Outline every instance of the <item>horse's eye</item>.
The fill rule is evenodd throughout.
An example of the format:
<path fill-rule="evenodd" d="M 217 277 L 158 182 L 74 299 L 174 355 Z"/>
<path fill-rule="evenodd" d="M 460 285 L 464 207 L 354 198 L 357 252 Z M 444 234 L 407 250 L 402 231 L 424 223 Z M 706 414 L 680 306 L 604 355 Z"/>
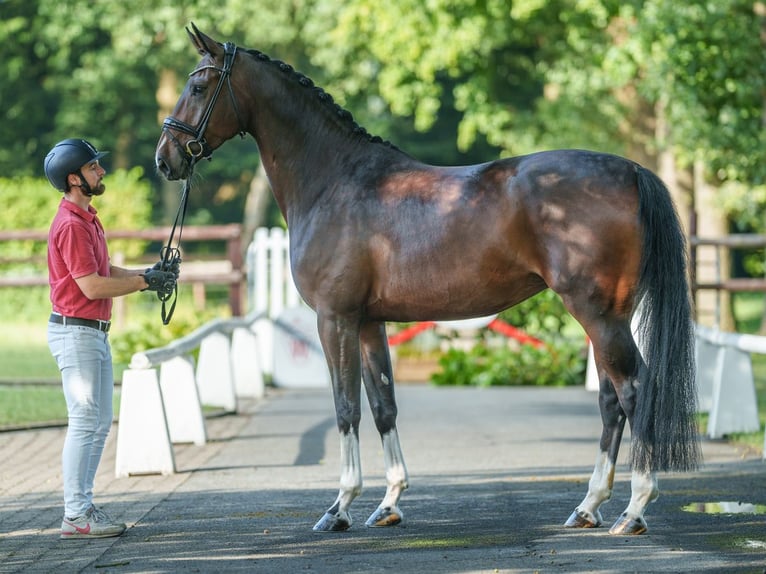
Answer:
<path fill-rule="evenodd" d="M 191 94 L 195 96 L 200 95 L 205 92 L 205 86 L 203 85 L 195 85 L 191 86 Z"/>

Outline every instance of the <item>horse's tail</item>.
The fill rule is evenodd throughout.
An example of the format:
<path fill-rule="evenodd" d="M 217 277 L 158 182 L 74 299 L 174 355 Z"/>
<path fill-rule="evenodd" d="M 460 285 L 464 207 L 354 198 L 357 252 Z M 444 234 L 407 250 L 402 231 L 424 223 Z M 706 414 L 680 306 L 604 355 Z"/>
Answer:
<path fill-rule="evenodd" d="M 638 340 L 647 368 L 640 373 L 637 403 L 631 428 L 632 442 L 631 462 L 634 469 L 647 471 L 690 470 L 699 466 L 700 454 L 695 417 L 696 397 L 693 318 L 687 271 L 687 252 L 685 239 L 676 210 L 668 190 L 662 181 L 649 170 L 637 165 L 640 222 L 643 227 L 643 248 L 637 298 L 640 303 L 640 316 Z"/>

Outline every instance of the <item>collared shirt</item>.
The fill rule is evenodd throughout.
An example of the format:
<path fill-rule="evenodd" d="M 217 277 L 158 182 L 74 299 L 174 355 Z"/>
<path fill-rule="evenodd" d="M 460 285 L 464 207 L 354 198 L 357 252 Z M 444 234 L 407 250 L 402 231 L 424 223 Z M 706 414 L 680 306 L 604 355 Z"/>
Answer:
<path fill-rule="evenodd" d="M 87 319 L 109 320 L 111 316 L 112 298 L 88 300 L 74 279 L 96 273 L 104 277 L 109 276 L 110 265 L 107 245 L 103 227 L 97 216 L 97 211 L 90 205 L 87 211 L 63 198 L 49 230 L 48 243 L 48 262 L 50 293 L 53 311 L 69 317 L 75 317 Z"/>

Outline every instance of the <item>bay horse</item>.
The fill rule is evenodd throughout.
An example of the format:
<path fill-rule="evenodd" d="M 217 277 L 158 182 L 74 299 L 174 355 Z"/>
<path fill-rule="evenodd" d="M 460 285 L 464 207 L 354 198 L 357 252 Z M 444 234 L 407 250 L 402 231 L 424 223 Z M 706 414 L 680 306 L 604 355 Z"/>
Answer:
<path fill-rule="evenodd" d="M 600 382 L 599 404 L 603 426 L 595 465 L 585 497 L 565 522 L 565 527 L 588 528 L 602 524 L 600 506 L 611 497 L 618 453 L 626 420 L 631 425 L 631 497 L 627 507 L 610 528 L 612 534 L 640 534 L 646 531 L 645 508 L 658 496 L 657 471 L 687 471 L 697 467 L 700 455 L 695 422 L 694 346 L 685 239 L 668 189 L 654 173 L 623 157 L 583 150 L 546 151 L 469 166 L 439 167 L 425 164 L 361 128 L 326 92 L 288 65 L 255 50 L 239 50 L 234 44 L 217 42 L 194 27 L 186 32 L 202 58 L 194 69 L 158 141 L 155 160 L 158 171 L 170 180 L 189 179 L 195 164 L 236 134 L 254 136 L 276 200 L 288 226 L 291 268 L 298 292 L 317 313 L 318 331 L 330 373 L 341 446 L 340 489 L 337 498 L 313 528 L 317 531 L 344 531 L 352 525 L 350 506 L 362 489 L 359 437 L 362 380 L 383 447 L 387 488 L 383 500 L 366 522 L 367 526 L 387 526 L 401 523 L 400 497 L 409 484 L 397 428 L 397 407 L 385 323 L 469 318 L 497 313 L 547 288 L 554 290 L 591 339 Z M 639 313 L 641 352 L 630 330 L 633 313 Z"/>

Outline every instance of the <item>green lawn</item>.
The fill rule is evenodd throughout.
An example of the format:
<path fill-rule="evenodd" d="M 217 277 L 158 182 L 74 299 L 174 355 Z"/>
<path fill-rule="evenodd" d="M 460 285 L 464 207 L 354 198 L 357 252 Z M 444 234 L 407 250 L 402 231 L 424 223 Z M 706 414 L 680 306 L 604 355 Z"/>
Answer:
<path fill-rule="evenodd" d="M 8 324 L 4 320 L 0 334 L 0 382 L 26 382 L 55 381 L 59 380 L 59 372 L 56 364 L 49 351 L 46 338 L 47 325 L 44 319 L 38 323 L 20 323 Z"/>
<path fill-rule="evenodd" d="M 8 324 L 4 322 L 3 327 L 0 331 L 0 409 L 0 429 L 66 422 L 67 416 L 66 404 L 60 385 L 60 378 L 57 366 L 47 346 L 46 333 L 47 326 L 44 320 L 37 323 Z M 115 413 L 119 412 L 119 389 L 115 390 Z"/>

